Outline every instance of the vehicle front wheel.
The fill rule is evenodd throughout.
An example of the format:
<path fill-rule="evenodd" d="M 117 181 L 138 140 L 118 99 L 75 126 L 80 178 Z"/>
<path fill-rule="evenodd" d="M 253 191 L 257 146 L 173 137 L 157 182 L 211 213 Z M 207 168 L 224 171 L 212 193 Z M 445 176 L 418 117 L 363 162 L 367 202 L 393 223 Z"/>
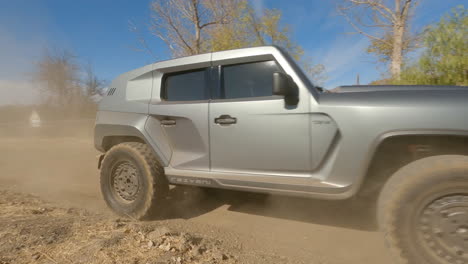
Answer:
<path fill-rule="evenodd" d="M 455 155 L 443 155 L 430 157 L 415 161 L 403 167 L 394 174 L 385 185 L 378 202 L 378 219 L 380 228 L 384 233 L 387 244 L 395 257 L 402 263 L 415 264 L 423 263 L 432 264 L 468 264 L 468 157 Z"/>
<path fill-rule="evenodd" d="M 122 216 L 138 219 L 145 219 L 152 213 L 157 214 L 158 210 L 162 208 L 163 203 L 168 193 L 169 186 L 162 167 L 158 162 L 147 145 L 142 143 L 132 142 L 127 142 L 113 146 L 107 153 L 102 162 L 100 180 L 101 189 L 104 199 L 109 207 L 116 213 Z"/>

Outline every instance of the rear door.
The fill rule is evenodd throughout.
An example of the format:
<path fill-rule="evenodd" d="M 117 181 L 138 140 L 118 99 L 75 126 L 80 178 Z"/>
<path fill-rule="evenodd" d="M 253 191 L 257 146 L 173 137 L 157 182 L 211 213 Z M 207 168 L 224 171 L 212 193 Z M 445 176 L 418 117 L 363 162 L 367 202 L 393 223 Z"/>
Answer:
<path fill-rule="evenodd" d="M 157 97 L 161 100 L 156 100 L 150 104 L 150 117 L 148 124 L 154 126 L 160 126 L 165 134 L 165 138 L 155 138 L 155 140 L 168 140 L 171 147 L 172 153 L 170 160 L 170 166 L 177 169 L 198 170 L 204 171 L 209 171 L 209 152 L 208 129 L 208 105 L 210 93 L 209 90 L 209 77 L 210 67 L 196 68 L 188 70 L 165 73 L 160 76 L 155 77 L 155 82 L 160 82 L 160 89 L 153 90 L 160 93 Z"/>
<path fill-rule="evenodd" d="M 310 171 L 310 145 L 308 111 L 308 100 L 301 99 L 298 106 L 286 106 L 283 97 L 272 95 L 272 77 L 274 72 L 283 71 L 274 59 L 255 61 L 250 60 L 245 63 L 236 61 L 236 64 L 222 63 L 219 67 L 220 73 L 220 99 L 211 100 L 209 114 L 211 161 L 211 171 L 216 172 L 250 173 L 271 175 L 278 174 L 295 174 Z"/>

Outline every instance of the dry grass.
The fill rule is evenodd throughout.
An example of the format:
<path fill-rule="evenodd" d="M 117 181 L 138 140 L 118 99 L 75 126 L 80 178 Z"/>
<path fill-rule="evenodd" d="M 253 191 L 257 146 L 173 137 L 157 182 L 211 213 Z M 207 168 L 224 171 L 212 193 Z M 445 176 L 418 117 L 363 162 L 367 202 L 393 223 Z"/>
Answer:
<path fill-rule="evenodd" d="M 221 244 L 217 241 L 169 230 L 157 222 L 136 222 L 123 219 L 111 219 L 79 209 L 72 209 L 58 208 L 44 202 L 35 197 L 6 191 L 0 191 L 0 255 L 0 264 L 27 263 L 146 263 L 152 264 L 161 263 L 238 263 L 237 258 L 223 250 Z"/>

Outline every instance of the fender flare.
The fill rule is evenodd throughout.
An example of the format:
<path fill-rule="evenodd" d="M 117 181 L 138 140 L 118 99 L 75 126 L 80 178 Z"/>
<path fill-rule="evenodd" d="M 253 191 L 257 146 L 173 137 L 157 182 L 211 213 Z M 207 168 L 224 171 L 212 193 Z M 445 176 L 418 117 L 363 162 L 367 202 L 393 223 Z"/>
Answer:
<path fill-rule="evenodd" d="M 94 144 L 96 149 L 102 152 L 106 151 L 103 146 L 104 138 L 109 137 L 120 137 L 128 136 L 137 137 L 150 146 L 151 149 L 156 158 L 161 164 L 162 166 L 167 167 L 169 163 L 170 158 L 161 150 L 155 142 L 153 142 L 145 130 L 141 130 L 134 126 L 129 125 L 115 124 L 96 124 L 94 132 Z"/>
<path fill-rule="evenodd" d="M 464 130 L 451 130 L 429 129 L 419 129 L 417 130 L 395 130 L 389 131 L 382 133 L 376 137 L 370 146 L 366 160 L 364 174 L 361 176 L 357 186 L 357 191 L 359 191 L 366 180 L 373 160 L 379 148 L 384 141 L 390 138 L 401 136 L 455 136 L 463 136 L 468 137 L 468 131 Z"/>

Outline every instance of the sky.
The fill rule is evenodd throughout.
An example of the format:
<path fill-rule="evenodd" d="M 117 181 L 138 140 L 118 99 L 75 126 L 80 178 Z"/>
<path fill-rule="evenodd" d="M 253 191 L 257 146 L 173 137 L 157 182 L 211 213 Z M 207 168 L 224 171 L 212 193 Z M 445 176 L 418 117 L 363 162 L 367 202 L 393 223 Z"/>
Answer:
<path fill-rule="evenodd" d="M 13 104 L 18 103 L 27 104 L 37 102 L 39 96 L 31 76 L 34 71 L 34 67 L 46 48 L 70 50 L 78 56 L 81 63 L 91 63 L 97 75 L 102 79 L 110 81 L 120 74 L 159 60 L 169 59 L 170 55 L 164 43 L 149 33 L 147 29 L 150 19 L 149 0 L 13 0 L 0 0 L 0 104 Z M 385 68 L 377 65 L 375 59 L 366 54 L 365 50 L 369 43 L 367 38 L 358 34 L 352 34 L 353 30 L 335 10 L 335 0 L 250 0 L 255 9 L 274 8 L 282 11 L 282 21 L 290 26 L 293 40 L 304 48 L 307 57 L 311 58 L 313 63 L 324 64 L 328 78 L 324 85 L 328 89 L 341 85 L 355 84 L 358 73 L 362 85 L 380 78 Z M 420 0 L 412 21 L 412 30 L 421 30 L 425 25 L 436 22 L 453 7 L 462 4 L 467 6 L 468 0 Z M 139 50 L 138 36 L 143 37 L 157 58 Z M 139 33 L 130 30 L 131 24 L 135 25 Z"/>

